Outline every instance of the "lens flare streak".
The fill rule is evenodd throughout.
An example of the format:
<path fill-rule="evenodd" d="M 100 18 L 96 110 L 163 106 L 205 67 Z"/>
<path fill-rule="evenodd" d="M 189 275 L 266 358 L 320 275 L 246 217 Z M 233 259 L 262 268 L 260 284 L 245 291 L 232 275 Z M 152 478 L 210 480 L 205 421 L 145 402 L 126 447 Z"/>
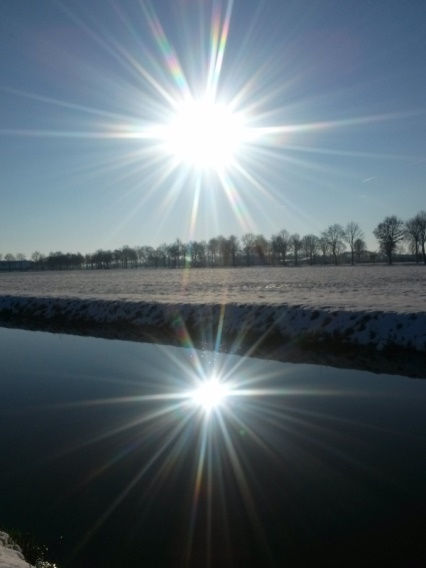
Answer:
<path fill-rule="evenodd" d="M 120 223 L 127 224 L 145 202 L 156 199 L 162 223 L 166 223 L 178 198 L 189 192 L 192 203 L 187 212 L 190 238 L 194 237 L 201 224 L 201 203 L 206 192 L 213 202 L 212 215 L 216 220 L 216 196 L 206 191 L 211 185 L 220 188 L 228 200 L 232 213 L 242 231 L 256 233 L 260 218 L 266 217 L 267 207 L 282 207 L 289 212 L 300 213 L 284 189 L 274 189 L 273 165 L 285 163 L 291 173 L 308 182 L 321 183 L 316 172 L 342 175 L 337 166 L 322 167 L 311 160 L 299 160 L 289 153 L 337 155 L 359 158 L 379 157 L 368 153 L 335 150 L 312 145 L 312 136 L 331 130 L 354 128 L 413 117 L 423 113 L 419 111 L 382 113 L 323 120 L 291 121 L 292 112 L 309 104 L 310 98 L 297 103 L 282 104 L 287 87 L 304 77 L 288 77 L 278 83 L 268 84 L 267 90 L 263 85 L 268 75 L 270 62 L 266 61 L 252 73 L 244 75 L 244 66 L 238 72 L 234 85 L 222 76 L 232 30 L 233 0 L 213 0 L 211 13 L 206 15 L 207 5 L 201 9 L 200 19 L 207 22 L 208 30 L 197 40 L 189 37 L 188 52 L 178 50 L 161 22 L 153 2 L 143 1 L 139 3 L 139 19 L 135 19 L 112 2 L 112 7 L 137 49 L 132 50 L 87 13 L 83 17 L 58 0 L 56 4 L 72 22 L 113 61 L 123 73 L 123 84 L 110 77 L 104 77 L 96 70 L 97 75 L 120 93 L 122 99 L 110 108 L 97 108 L 81 103 L 2 86 L 0 91 L 29 99 L 35 103 L 64 109 L 63 128 L 46 127 L 46 121 L 38 127 L 11 127 L 0 129 L 0 136 L 17 136 L 27 138 L 64 139 L 122 143 L 122 153 L 118 153 L 96 172 L 102 176 L 113 167 L 117 184 L 128 183 L 130 175 L 128 165 L 129 145 L 140 144 L 139 169 L 136 160 L 132 175 L 145 179 L 132 187 L 141 193 L 140 204 Z M 196 78 L 188 63 L 195 53 L 200 62 L 193 61 L 194 67 L 202 70 Z M 383 159 L 390 160 L 396 158 L 389 154 L 382 154 Z M 396 157 L 409 161 L 411 156 Z M 84 69 L 90 69 L 85 62 L 81 62 Z M 120 169 L 125 172 L 124 176 L 117 175 Z M 249 28 L 243 46 L 251 33 Z M 149 40 L 157 50 L 151 50 Z M 303 142 L 305 133 L 311 135 Z M 147 38 L 144 29 L 150 34 Z"/>

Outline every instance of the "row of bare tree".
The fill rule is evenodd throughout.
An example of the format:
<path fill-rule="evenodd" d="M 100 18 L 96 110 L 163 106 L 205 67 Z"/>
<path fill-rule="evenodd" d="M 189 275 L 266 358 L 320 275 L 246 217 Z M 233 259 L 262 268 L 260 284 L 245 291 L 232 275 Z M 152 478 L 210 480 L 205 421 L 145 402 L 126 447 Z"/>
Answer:
<path fill-rule="evenodd" d="M 261 234 L 246 233 L 239 239 L 233 235 L 229 237 L 219 236 L 206 241 L 192 241 L 184 244 L 179 238 L 173 244 L 163 244 L 158 247 L 145 246 L 131 247 L 127 246 L 114 250 L 99 250 L 91 254 L 52 252 L 46 257 L 37 251 L 32 254 L 30 262 L 25 263 L 25 256 L 21 254 L 16 255 L 6 254 L 3 263 L 10 270 L 25 266 L 42 269 L 95 269 L 153 267 L 204 267 L 235 266 L 305 264 L 328 263 L 338 264 L 344 262 L 356 262 L 376 260 L 377 253 L 367 252 L 363 232 L 358 223 L 351 221 L 344 228 L 339 224 L 331 225 L 319 235 L 309 234 L 302 236 L 298 234 L 290 234 L 284 229 L 267 239 Z M 416 262 L 422 261 L 426 265 L 426 211 L 421 211 L 416 215 L 405 222 L 395 216 L 386 217 L 374 230 L 374 234 L 379 244 L 380 251 L 390 265 L 403 242 L 407 243 L 410 254 L 414 255 Z"/>

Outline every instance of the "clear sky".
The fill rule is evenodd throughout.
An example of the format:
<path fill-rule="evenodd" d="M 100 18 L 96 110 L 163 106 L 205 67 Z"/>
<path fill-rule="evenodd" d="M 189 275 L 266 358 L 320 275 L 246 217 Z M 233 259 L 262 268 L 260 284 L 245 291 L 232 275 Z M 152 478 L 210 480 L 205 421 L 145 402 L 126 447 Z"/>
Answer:
<path fill-rule="evenodd" d="M 285 227 L 289 232 L 318 233 L 332 223 L 359 222 L 366 234 L 369 246 L 376 246 L 370 232 L 385 215 L 396 214 L 405 219 L 426 208 L 426 3 L 422 0 L 335 0 L 237 0 L 233 2 L 201 0 L 42 0 L 2 0 L 0 26 L 0 252 L 93 251 L 99 249 L 185 240 L 251 232 L 269 236 Z M 218 163 L 204 163 L 192 154 L 210 149 L 200 131 L 211 131 L 212 154 L 220 153 Z M 206 117 L 196 105 L 208 99 Z M 190 118 L 181 111 L 190 100 Z M 228 129 L 235 119 L 239 128 Z"/>

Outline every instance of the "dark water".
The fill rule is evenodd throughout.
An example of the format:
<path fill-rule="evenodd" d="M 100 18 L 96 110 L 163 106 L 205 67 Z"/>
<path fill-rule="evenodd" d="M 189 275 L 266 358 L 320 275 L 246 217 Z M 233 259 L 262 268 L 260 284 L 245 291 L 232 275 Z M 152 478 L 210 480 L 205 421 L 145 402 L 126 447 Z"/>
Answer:
<path fill-rule="evenodd" d="M 426 562 L 426 381 L 306 365 L 288 364 L 144 344 L 0 329 L 0 528 L 20 528 L 49 546 L 51 558 L 63 567 L 240 566 L 424 566 Z M 191 389 L 204 373 L 226 377 L 233 390 L 222 409 L 207 416 L 181 395 Z"/>

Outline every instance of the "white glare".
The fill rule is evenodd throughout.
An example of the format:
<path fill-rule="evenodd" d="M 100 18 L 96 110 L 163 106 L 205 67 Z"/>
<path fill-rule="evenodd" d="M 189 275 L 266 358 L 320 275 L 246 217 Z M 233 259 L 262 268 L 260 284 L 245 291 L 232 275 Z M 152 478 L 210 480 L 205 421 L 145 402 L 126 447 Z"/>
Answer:
<path fill-rule="evenodd" d="M 183 163 L 200 168 L 220 169 L 232 163 L 245 137 L 244 121 L 240 114 L 233 113 L 229 107 L 215 102 L 198 101 L 190 100 L 179 107 L 164 132 L 166 151 Z"/>
<path fill-rule="evenodd" d="M 222 405 L 229 392 L 229 390 L 227 386 L 216 378 L 212 378 L 201 383 L 199 387 L 190 394 L 191 398 L 194 404 L 202 408 L 207 413 Z"/>

